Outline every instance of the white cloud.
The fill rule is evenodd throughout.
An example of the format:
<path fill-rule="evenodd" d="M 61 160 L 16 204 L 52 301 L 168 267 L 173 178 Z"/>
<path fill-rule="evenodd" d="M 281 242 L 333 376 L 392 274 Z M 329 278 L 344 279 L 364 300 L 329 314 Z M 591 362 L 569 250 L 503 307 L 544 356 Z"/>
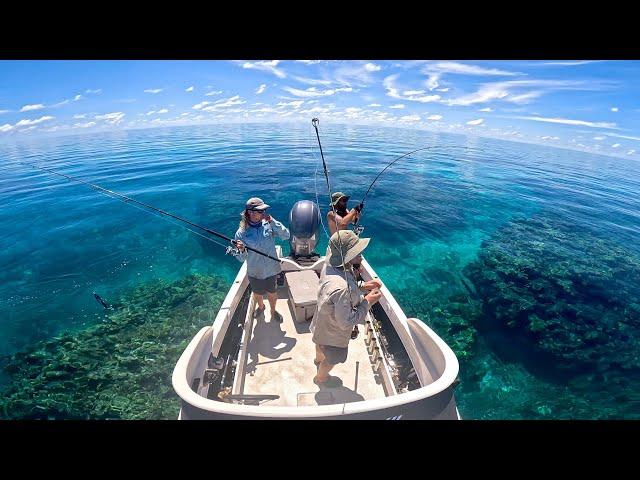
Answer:
<path fill-rule="evenodd" d="M 481 125 L 484 121 L 484 119 L 480 118 L 482 119 L 478 119 L 466 122 L 467 125 L 478 126 L 476 125 Z"/>
<path fill-rule="evenodd" d="M 256 94 L 260 94 L 264 92 L 267 87 L 266 84 L 261 84 L 255 92 Z"/>
<path fill-rule="evenodd" d="M 121 122 L 123 118 L 126 114 L 122 112 L 114 112 L 110 113 L 101 115 L 96 115 L 94 118 L 98 120 L 105 120 L 107 123 L 116 125 Z"/>
<path fill-rule="evenodd" d="M 564 61 L 562 62 L 545 62 L 541 63 L 541 65 L 552 66 L 573 66 L 586 64 L 594 62 L 592 61 Z"/>
<path fill-rule="evenodd" d="M 427 117 L 427 120 L 431 120 L 438 121 L 442 119 L 443 117 L 440 115 L 431 115 Z"/>
<path fill-rule="evenodd" d="M 0 110 L 0 114 L 8 113 L 10 110 Z"/>
<path fill-rule="evenodd" d="M 37 110 L 45 108 L 46 107 L 42 104 L 31 104 L 27 105 L 24 105 L 20 110 L 20 112 L 24 112 L 28 111 Z"/>
<path fill-rule="evenodd" d="M 415 95 L 420 95 L 426 92 L 423 90 L 404 90 L 406 91 L 402 92 L 402 95 L 408 96 Z"/>
<path fill-rule="evenodd" d="M 617 143 L 612 145 L 611 144 L 612 148 L 617 148 L 621 146 L 619 145 L 621 144 Z"/>
<path fill-rule="evenodd" d="M 76 114 L 72 117 L 75 119 L 82 119 L 86 118 L 86 114 Z"/>
<path fill-rule="evenodd" d="M 191 86 L 186 89 L 185 88 L 185 92 L 193 92 L 194 90 L 194 86 Z"/>
<path fill-rule="evenodd" d="M 447 87 L 448 88 L 437 88 L 434 90 L 441 92 L 447 92 L 451 89 Z"/>
<path fill-rule="evenodd" d="M 378 65 L 372 63 L 368 63 L 364 65 L 365 70 L 369 71 L 370 72 L 380 71 L 381 69 L 382 68 Z"/>
<path fill-rule="evenodd" d="M 298 109 L 304 102 L 304 100 L 296 100 L 298 101 L 284 102 L 280 102 L 276 105 L 279 106 L 292 106 L 296 109 Z"/>
<path fill-rule="evenodd" d="M 559 137 L 555 136 L 541 136 L 543 137 L 539 137 L 543 140 L 559 140 Z"/>
<path fill-rule="evenodd" d="M 153 110 L 148 112 L 145 114 L 148 116 L 156 113 L 157 112 Z"/>
<path fill-rule="evenodd" d="M 394 104 L 396 105 L 389 106 L 389 108 L 394 109 L 401 109 L 405 108 L 405 105 L 403 104 Z"/>
<path fill-rule="evenodd" d="M 408 115 L 400 117 L 399 120 L 405 122 L 416 122 L 421 120 L 420 116 L 416 114 L 411 114 L 413 115 Z"/>
<path fill-rule="evenodd" d="M 74 128 L 88 128 L 96 125 L 96 123 L 92 121 L 88 122 L 82 123 L 78 123 L 74 124 Z"/>
<path fill-rule="evenodd" d="M 617 134 L 609 132 L 606 133 L 607 136 L 620 138 L 633 140 L 640 141 L 640 137 L 624 135 Z"/>
<path fill-rule="evenodd" d="M 612 107 L 611 110 L 613 112 L 617 112 L 619 111 L 618 107 Z"/>
<path fill-rule="evenodd" d="M 321 60 L 296 60 L 296 62 L 304 63 L 305 64 L 309 65 L 316 64 L 321 62 Z"/>
<path fill-rule="evenodd" d="M 331 80 L 323 79 L 313 79 L 305 77 L 296 76 L 292 77 L 299 82 L 311 85 L 321 85 L 326 86 L 330 85 L 335 82 Z"/>
<path fill-rule="evenodd" d="M 592 138 L 594 139 L 592 140 L 595 140 L 600 141 L 605 139 L 605 137 L 603 136 L 597 136 Z"/>
<path fill-rule="evenodd" d="M 182 112 L 180 116 L 185 116 L 189 115 L 190 112 L 184 112 L 183 114 Z"/>
<path fill-rule="evenodd" d="M 77 101 L 81 99 L 82 97 L 83 99 L 82 95 L 79 94 L 74 97 L 74 101 Z"/>
<path fill-rule="evenodd" d="M 372 72 L 377 70 L 372 70 L 374 64 L 369 63 L 365 64 L 360 63 L 358 64 L 346 64 L 339 67 L 333 72 L 333 76 L 336 82 L 346 86 L 350 86 L 353 84 L 357 86 L 365 86 L 372 82 L 373 82 Z"/>
<path fill-rule="evenodd" d="M 333 95 L 339 92 L 351 92 L 354 90 L 350 87 L 339 88 L 323 90 L 319 90 L 314 87 L 311 87 L 306 90 L 302 90 L 289 87 L 283 87 L 283 91 L 284 90 L 295 96 L 300 97 L 307 98 Z"/>
<path fill-rule="evenodd" d="M 247 62 L 243 63 L 242 67 L 246 69 L 255 69 L 259 70 L 266 71 L 275 75 L 279 78 L 286 78 L 286 73 L 282 70 L 276 68 L 280 61 L 278 60 L 273 60 L 271 61 L 267 61 Z"/>
<path fill-rule="evenodd" d="M 438 62 L 427 65 L 424 69 L 424 73 L 438 73 L 442 74 L 447 73 L 470 75 L 493 76 L 513 76 L 522 75 L 522 73 L 506 71 L 493 68 L 487 68 L 475 65 L 466 64 L 455 62 Z"/>
<path fill-rule="evenodd" d="M 46 121 L 51 120 L 56 117 L 48 116 L 44 116 L 37 119 L 32 120 L 26 119 L 20 120 L 17 124 L 16 122 L 15 127 L 25 126 L 29 125 L 33 125 Z"/>
<path fill-rule="evenodd" d="M 629 155 L 634 154 L 636 150 L 635 149 L 631 149 L 627 151 L 626 154 Z"/>
<path fill-rule="evenodd" d="M 206 92 L 205 96 L 212 96 L 217 95 L 222 93 L 222 91 L 211 91 L 207 93 Z"/>
<path fill-rule="evenodd" d="M 211 105 L 202 108 L 202 111 L 215 111 L 220 108 L 226 108 L 234 105 L 238 105 L 246 103 L 246 101 L 240 99 L 239 95 L 226 99 L 222 99 L 215 102 Z"/>
<path fill-rule="evenodd" d="M 397 99 L 403 100 L 416 101 L 421 103 L 425 103 L 437 101 L 441 98 L 439 95 L 400 95 L 398 87 L 396 87 L 395 82 L 399 74 L 387 76 L 383 81 L 383 85 L 387 91 L 387 96 Z"/>
<path fill-rule="evenodd" d="M 208 101 L 203 101 L 203 102 L 193 105 L 193 109 L 199 110 L 208 105 L 212 103 Z"/>
<path fill-rule="evenodd" d="M 516 80 L 512 81 L 495 82 L 483 84 L 476 92 L 453 99 L 446 100 L 445 103 L 451 106 L 466 106 L 478 103 L 485 103 L 494 100 L 501 100 L 518 104 L 525 104 L 545 93 L 556 90 L 584 90 L 597 89 L 598 85 L 593 83 L 589 87 L 585 82 L 564 80 Z M 516 93 L 512 90 L 522 90 L 521 89 L 534 88 L 538 89 Z"/>
<path fill-rule="evenodd" d="M 0 127 L 0 132 L 7 132 L 13 129 L 14 127 L 13 125 L 9 124 L 5 124 L 1 126 Z"/>
<path fill-rule="evenodd" d="M 516 116 L 507 118 L 512 118 L 526 120 L 530 120 L 544 122 L 562 124 L 584 126 L 596 128 L 618 129 L 615 123 L 603 122 L 594 122 L 579 120 L 559 118 L 531 117 L 521 116 Z"/>
<path fill-rule="evenodd" d="M 370 107 L 381 107 L 381 104 L 373 103 L 368 105 Z"/>
<path fill-rule="evenodd" d="M 98 94 L 102 92 L 102 89 L 90 90 L 92 89 L 88 89 L 84 92 L 87 94 Z"/>
<path fill-rule="evenodd" d="M 164 108 L 162 109 L 157 111 L 157 114 L 161 114 L 168 113 L 168 109 Z"/>
<path fill-rule="evenodd" d="M 422 72 L 428 75 L 428 79 L 425 83 L 430 91 L 436 90 L 446 92 L 450 88 L 443 88 L 437 89 L 440 85 L 439 81 L 442 76 L 446 74 L 452 74 L 492 76 L 511 76 L 524 75 L 519 72 L 512 72 L 491 68 L 482 67 L 475 65 L 465 64 L 457 62 L 437 62 L 428 64 L 423 68 Z"/>
<path fill-rule="evenodd" d="M 146 93 L 156 94 L 161 92 L 165 89 L 160 88 L 158 89 L 147 89 L 143 91 Z"/>
<path fill-rule="evenodd" d="M 478 110 L 481 112 L 490 112 L 494 111 L 489 107 L 484 108 Z"/>

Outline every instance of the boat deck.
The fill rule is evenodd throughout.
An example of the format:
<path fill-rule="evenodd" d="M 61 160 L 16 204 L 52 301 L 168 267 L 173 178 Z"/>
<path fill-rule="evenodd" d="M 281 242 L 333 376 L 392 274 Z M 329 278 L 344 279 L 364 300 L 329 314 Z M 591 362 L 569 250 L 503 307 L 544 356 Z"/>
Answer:
<path fill-rule="evenodd" d="M 330 374 L 342 380 L 342 386 L 334 388 L 320 387 L 312 382 L 317 370 L 314 362 L 316 345 L 312 342 L 309 327 L 310 322 L 295 322 L 293 311 L 288 298 L 286 285 L 278 288 L 277 310 L 283 317 L 283 323 L 272 321 L 268 302 L 265 297 L 265 313 L 252 321 L 250 341 L 247 345 L 244 367 L 238 393 L 256 395 L 279 395 L 278 399 L 268 401 L 264 404 L 287 406 L 309 406 L 335 404 L 367 400 L 384 397 L 385 393 L 381 379 L 375 373 L 367 351 L 363 325 L 359 326 L 360 334 L 356 340 L 350 341 L 347 361 L 334 367 Z"/>

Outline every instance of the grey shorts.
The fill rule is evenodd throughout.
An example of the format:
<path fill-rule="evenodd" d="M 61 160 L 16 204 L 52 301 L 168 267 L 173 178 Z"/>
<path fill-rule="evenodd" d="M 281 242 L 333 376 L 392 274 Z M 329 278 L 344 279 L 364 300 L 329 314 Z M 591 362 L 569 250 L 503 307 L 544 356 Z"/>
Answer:
<path fill-rule="evenodd" d="M 319 345 L 319 346 L 326 358 L 326 360 L 329 364 L 334 365 L 339 363 L 343 363 L 346 361 L 348 353 L 348 347 L 339 347 L 323 345 Z"/>
<path fill-rule="evenodd" d="M 265 279 L 258 279 L 250 276 L 248 277 L 251 288 L 253 292 L 259 295 L 263 295 L 267 292 L 271 293 L 275 293 L 277 290 L 277 275 L 274 275 Z"/>

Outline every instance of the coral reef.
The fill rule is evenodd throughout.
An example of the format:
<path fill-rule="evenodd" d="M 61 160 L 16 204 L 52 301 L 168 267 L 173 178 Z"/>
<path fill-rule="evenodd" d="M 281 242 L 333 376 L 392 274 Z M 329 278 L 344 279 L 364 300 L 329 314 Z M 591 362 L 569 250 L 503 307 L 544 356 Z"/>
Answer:
<path fill-rule="evenodd" d="M 394 292 L 394 296 L 403 309 L 407 317 L 415 317 L 423 321 L 439 335 L 451 348 L 462 363 L 471 359 L 474 353 L 477 333 L 474 324 L 478 316 L 482 314 L 481 303 L 463 292 L 446 294 L 441 292 L 431 295 L 425 294 L 424 287 L 418 286 L 412 288 L 407 288 L 399 292 Z"/>
<path fill-rule="evenodd" d="M 78 332 L 63 334 L 4 359 L 2 367 L 10 382 L 0 394 L 0 418 L 41 419 L 176 419 L 179 409 L 179 400 L 172 389 L 171 376 L 175 363 L 191 338 L 202 326 L 211 325 L 228 289 L 228 284 L 219 278 L 194 274 L 172 283 L 160 280 L 139 286 L 122 298 L 99 324 Z"/>
<path fill-rule="evenodd" d="M 640 256 L 609 239 L 599 237 L 590 231 L 549 215 L 539 215 L 532 218 L 514 220 L 496 232 L 484 242 L 477 261 L 467 266 L 465 273 L 473 282 L 483 302 L 485 328 L 506 328 L 527 338 L 541 351 L 552 356 L 558 368 L 579 373 L 585 371 L 608 372 L 615 368 L 622 371 L 639 370 L 640 363 Z"/>

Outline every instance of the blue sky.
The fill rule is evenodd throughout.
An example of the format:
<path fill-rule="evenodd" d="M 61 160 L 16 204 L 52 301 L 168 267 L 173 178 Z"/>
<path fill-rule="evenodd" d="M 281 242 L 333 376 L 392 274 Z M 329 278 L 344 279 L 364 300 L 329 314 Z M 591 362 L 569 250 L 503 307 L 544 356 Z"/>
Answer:
<path fill-rule="evenodd" d="M 345 123 L 412 128 L 482 136 L 556 146 L 640 160 L 640 61 L 441 61 L 276 61 L 0 61 L 0 143 L 43 136 L 174 125 L 249 122 L 307 122 L 315 115 L 324 123 Z"/>

